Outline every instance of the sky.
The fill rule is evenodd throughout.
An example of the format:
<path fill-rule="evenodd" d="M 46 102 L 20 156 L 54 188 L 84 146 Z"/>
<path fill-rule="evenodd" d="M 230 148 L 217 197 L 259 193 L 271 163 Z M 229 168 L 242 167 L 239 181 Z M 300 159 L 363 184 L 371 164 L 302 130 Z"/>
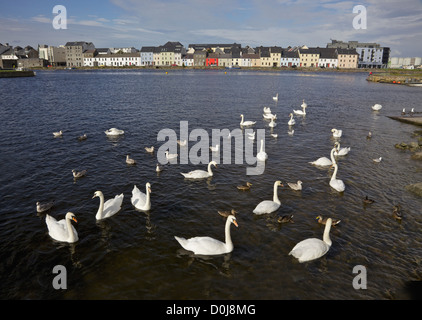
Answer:
<path fill-rule="evenodd" d="M 187 48 L 189 44 L 200 43 L 239 43 L 243 46 L 292 46 L 325 47 L 332 39 L 345 41 L 376 42 L 382 46 L 391 48 L 391 56 L 402 57 L 422 57 L 422 0 L 366 0 L 362 1 L 306 0 L 141 0 L 20 0 L 18 5 L 12 2 L 9 6 L 7 0 L 0 0 L 0 43 L 23 47 L 27 45 L 37 48 L 38 44 L 58 46 L 70 41 L 82 41 L 93 42 L 97 48 L 112 47 L 135 47 L 164 45 L 167 41 L 179 41 Z M 364 6 L 366 13 L 366 28 L 354 28 L 353 21 L 363 24 L 362 11 L 353 13 L 353 8 L 358 5 Z M 60 13 L 66 20 L 58 20 L 57 12 L 53 14 L 53 8 L 57 5 L 62 5 L 66 10 Z M 64 27 L 63 21 L 66 21 L 66 29 L 53 28 L 54 19 Z"/>

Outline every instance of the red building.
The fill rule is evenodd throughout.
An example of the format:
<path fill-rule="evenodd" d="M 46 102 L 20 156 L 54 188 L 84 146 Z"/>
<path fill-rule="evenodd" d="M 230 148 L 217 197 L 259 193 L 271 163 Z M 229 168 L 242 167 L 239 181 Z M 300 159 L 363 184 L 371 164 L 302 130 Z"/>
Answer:
<path fill-rule="evenodd" d="M 214 53 L 210 53 L 206 58 L 206 66 L 218 66 L 218 59 L 219 55 Z"/>

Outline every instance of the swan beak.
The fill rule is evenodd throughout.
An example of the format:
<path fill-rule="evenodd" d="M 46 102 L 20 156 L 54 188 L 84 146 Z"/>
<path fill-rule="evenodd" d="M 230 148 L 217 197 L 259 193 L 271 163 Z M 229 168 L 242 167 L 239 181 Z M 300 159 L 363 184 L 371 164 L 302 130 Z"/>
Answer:
<path fill-rule="evenodd" d="M 78 222 L 76 218 L 77 217 L 72 217 L 72 220 L 76 222 L 77 223 Z"/>
<path fill-rule="evenodd" d="M 237 224 L 236 220 L 233 220 L 233 224 L 237 227 L 238 227 L 238 222 Z"/>
<path fill-rule="evenodd" d="M 150 193 L 152 193 L 151 188 L 148 187 L 149 194 Z"/>
<path fill-rule="evenodd" d="M 96 197 L 96 194 L 94 194 L 92 198 L 92 199 Z"/>

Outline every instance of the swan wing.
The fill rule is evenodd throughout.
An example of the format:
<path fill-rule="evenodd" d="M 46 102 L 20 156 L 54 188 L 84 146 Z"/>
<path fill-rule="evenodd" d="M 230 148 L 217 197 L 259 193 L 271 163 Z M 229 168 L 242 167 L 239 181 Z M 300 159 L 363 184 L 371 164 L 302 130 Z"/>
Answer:
<path fill-rule="evenodd" d="M 226 247 L 225 243 L 210 237 L 196 237 L 188 239 L 183 238 L 175 236 L 175 238 L 183 248 L 189 251 L 193 251 L 195 255 L 196 254 L 207 255 L 216 255 L 225 253 L 229 252 Z"/>
<path fill-rule="evenodd" d="M 181 173 L 185 178 L 192 179 L 197 179 L 206 178 L 210 176 L 208 172 L 203 170 L 196 170 L 186 173 Z"/>
<path fill-rule="evenodd" d="M 270 213 L 276 211 L 280 206 L 281 205 L 273 201 L 267 200 L 260 202 L 255 208 L 253 211 L 253 213 L 260 215 L 261 214 Z"/>
<path fill-rule="evenodd" d="M 318 159 L 315 161 L 309 163 L 317 166 L 328 166 L 332 165 L 332 161 L 326 157 L 322 157 Z"/>
<path fill-rule="evenodd" d="M 135 207 L 139 209 L 143 207 L 146 203 L 147 199 L 146 194 L 139 190 L 135 185 L 132 191 L 132 195 L 131 202 Z"/>
<path fill-rule="evenodd" d="M 300 263 L 313 260 L 321 257 L 327 253 L 330 247 L 330 246 L 323 241 L 319 239 L 315 238 L 310 238 L 300 242 L 290 251 L 289 255 L 293 255 Z"/>
<path fill-rule="evenodd" d="M 109 217 L 117 213 L 121 208 L 124 196 L 123 193 L 119 195 L 114 196 L 116 197 L 108 200 L 104 203 L 103 216 L 105 218 Z"/>

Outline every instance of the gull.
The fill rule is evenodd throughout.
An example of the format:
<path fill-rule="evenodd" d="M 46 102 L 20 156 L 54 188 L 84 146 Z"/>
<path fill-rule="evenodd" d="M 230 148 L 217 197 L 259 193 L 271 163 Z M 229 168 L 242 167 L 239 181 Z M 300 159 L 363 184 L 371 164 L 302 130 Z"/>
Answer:
<path fill-rule="evenodd" d="M 382 161 L 382 157 L 378 157 L 380 158 L 372 159 L 373 161 L 378 163 Z"/>
<path fill-rule="evenodd" d="M 154 146 L 150 146 L 152 147 L 145 147 L 145 149 L 147 152 L 152 153 L 154 152 Z"/>
<path fill-rule="evenodd" d="M 62 137 L 62 133 L 63 134 L 61 130 L 57 132 L 53 132 L 54 137 Z"/>

